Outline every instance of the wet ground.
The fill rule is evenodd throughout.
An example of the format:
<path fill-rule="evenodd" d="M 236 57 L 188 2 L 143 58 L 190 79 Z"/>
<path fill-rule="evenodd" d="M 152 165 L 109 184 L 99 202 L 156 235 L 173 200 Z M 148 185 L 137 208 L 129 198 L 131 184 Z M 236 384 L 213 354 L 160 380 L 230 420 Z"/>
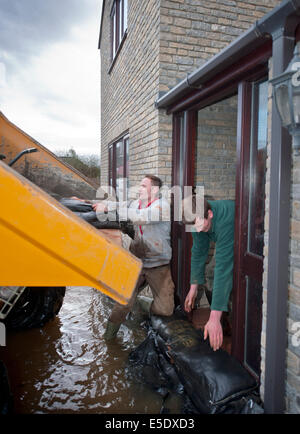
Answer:
<path fill-rule="evenodd" d="M 130 352 L 145 339 L 147 332 L 140 324 L 143 320 L 137 313 L 122 326 L 115 341 L 107 344 L 102 337 L 106 321 L 112 306 L 112 301 L 98 291 L 91 288 L 74 287 L 67 290 L 63 305 L 58 316 L 41 329 L 16 332 L 7 332 L 7 347 L 1 347 L 0 356 L 7 366 L 14 400 L 14 412 L 20 414 L 98 413 L 115 414 L 159 414 L 162 404 L 162 398 L 146 386 L 135 382 L 128 374 L 127 362 Z M 171 413 L 180 413 L 180 403 L 173 397 L 168 406 Z"/>

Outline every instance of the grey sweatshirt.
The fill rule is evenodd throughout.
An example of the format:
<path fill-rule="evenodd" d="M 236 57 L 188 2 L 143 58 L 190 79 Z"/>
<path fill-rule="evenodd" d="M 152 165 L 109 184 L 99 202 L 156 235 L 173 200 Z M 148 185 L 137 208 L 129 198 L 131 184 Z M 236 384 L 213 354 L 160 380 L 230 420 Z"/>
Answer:
<path fill-rule="evenodd" d="M 129 220 L 133 223 L 135 230 L 135 235 L 134 239 L 131 243 L 130 250 L 133 254 L 142 260 L 144 268 L 151 268 L 167 264 L 170 262 L 172 254 L 170 234 L 171 229 L 170 210 L 170 206 L 167 200 L 163 198 L 157 198 L 145 207 L 141 207 L 140 200 L 135 200 L 130 203 L 126 202 L 106 202 L 109 212 L 113 211 L 117 208 L 120 220 L 126 221 Z"/>

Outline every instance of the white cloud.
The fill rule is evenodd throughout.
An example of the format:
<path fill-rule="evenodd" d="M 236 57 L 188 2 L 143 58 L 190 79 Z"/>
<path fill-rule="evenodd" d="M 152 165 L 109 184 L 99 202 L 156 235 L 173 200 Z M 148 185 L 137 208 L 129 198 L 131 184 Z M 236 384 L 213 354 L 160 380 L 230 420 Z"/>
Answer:
<path fill-rule="evenodd" d="M 0 109 L 5 115 L 10 120 L 45 146 L 54 151 L 61 149 L 68 149 L 72 146 L 78 153 L 87 153 L 100 154 L 100 55 L 97 47 L 100 19 L 100 1 L 95 1 L 95 11 L 91 18 L 75 25 L 71 25 L 68 37 L 42 46 L 39 51 L 32 54 L 23 65 L 16 56 L 1 52 L 5 66 L 5 59 L 10 66 L 5 71 L 5 86 L 1 86 L 0 99 Z"/>

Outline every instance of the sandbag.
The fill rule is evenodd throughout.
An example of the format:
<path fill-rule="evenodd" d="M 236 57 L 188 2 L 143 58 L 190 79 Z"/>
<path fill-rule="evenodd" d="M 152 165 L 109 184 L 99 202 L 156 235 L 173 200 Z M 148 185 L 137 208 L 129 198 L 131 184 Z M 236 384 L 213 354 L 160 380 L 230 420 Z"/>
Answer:
<path fill-rule="evenodd" d="M 139 383 L 148 385 L 162 396 L 165 396 L 169 393 L 175 391 L 179 393 L 182 392 L 183 388 L 173 366 L 168 361 L 163 354 L 159 351 L 155 341 L 155 338 L 152 330 L 150 330 L 146 339 L 135 349 L 129 354 L 128 362 L 130 377 Z"/>
<path fill-rule="evenodd" d="M 196 330 L 190 322 L 182 316 L 176 314 L 170 317 L 151 316 L 151 326 L 155 332 L 157 345 L 162 353 L 166 355 L 174 366 L 181 382 L 188 396 L 199 413 L 211 414 L 224 412 L 227 406 L 231 403 L 249 395 L 258 388 L 257 382 L 236 359 L 221 349 L 217 351 L 213 351 L 209 344 L 208 340 L 205 341 L 201 330 Z M 233 410 L 234 413 L 234 406 L 231 406 Z"/>
<path fill-rule="evenodd" d="M 76 199 L 64 198 L 63 198 L 59 200 L 60 203 L 69 209 L 73 211 L 80 212 L 84 212 L 82 213 L 93 211 L 92 204 L 86 203 Z"/>
<path fill-rule="evenodd" d="M 128 221 L 119 221 L 118 215 L 115 216 L 117 220 L 111 221 L 105 218 L 103 221 L 99 220 L 96 213 L 93 209 L 91 204 L 85 203 L 77 199 L 62 198 L 59 202 L 66 207 L 72 211 L 80 218 L 91 224 L 91 225 L 97 229 L 116 229 L 121 231 L 129 236 L 133 239 L 134 237 L 134 228 L 132 222 Z"/>
<path fill-rule="evenodd" d="M 98 221 L 97 216 L 95 211 L 89 211 L 87 212 L 74 212 L 74 214 L 86 221 L 90 223 L 97 221 Z"/>
<path fill-rule="evenodd" d="M 166 356 L 160 351 L 157 345 L 154 330 L 149 326 L 148 334 L 145 340 L 133 350 L 131 352 L 128 358 L 127 364 L 126 375 L 130 382 L 137 383 L 145 385 L 160 396 L 162 401 L 161 404 L 160 414 L 170 413 L 169 405 L 169 401 L 175 400 L 181 408 L 181 413 L 186 414 L 195 414 L 197 411 L 190 401 L 178 376 L 174 366 L 170 362 Z"/>

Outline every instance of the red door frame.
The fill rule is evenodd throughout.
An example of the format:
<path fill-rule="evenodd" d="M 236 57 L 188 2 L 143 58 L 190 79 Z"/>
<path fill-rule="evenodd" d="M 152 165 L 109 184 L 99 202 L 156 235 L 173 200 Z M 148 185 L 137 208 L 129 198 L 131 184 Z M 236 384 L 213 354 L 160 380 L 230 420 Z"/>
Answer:
<path fill-rule="evenodd" d="M 172 178 L 172 185 L 181 187 L 183 195 L 183 186 L 194 186 L 195 150 L 196 126 L 196 111 L 187 111 L 187 112 L 173 116 L 173 145 Z M 173 277 L 177 291 L 178 301 L 182 306 L 189 288 L 190 266 L 192 240 L 191 234 L 185 232 L 185 227 L 181 222 L 177 222 L 172 219 L 172 242 L 173 258 L 171 264 Z M 180 185 L 180 169 L 183 165 L 183 170 L 182 185 Z M 178 239 L 182 239 L 182 243 L 179 250 Z M 178 258 L 182 258 L 182 262 L 179 265 Z M 182 137 L 184 143 L 180 143 Z M 180 273 L 180 281 L 177 280 Z M 185 256 L 181 256 L 183 251 Z M 183 126 L 183 135 L 181 130 Z M 171 206 L 174 207 L 174 202 Z M 181 265 L 181 270 L 178 269 Z"/>
<path fill-rule="evenodd" d="M 233 300 L 234 298 L 232 317 L 233 319 L 232 354 L 244 363 L 245 345 L 246 302 L 246 276 L 255 276 L 261 283 L 263 271 L 263 258 L 247 251 L 248 229 L 249 180 L 251 175 L 249 170 L 250 164 L 250 144 L 251 138 L 252 86 L 252 82 L 239 82 L 238 93 L 237 157 L 236 174 L 236 200 L 235 227 L 235 268 L 233 288 Z M 259 74 L 256 78 L 262 78 Z M 261 317 L 257 320 L 261 321 Z"/>
<path fill-rule="evenodd" d="M 194 165 L 196 130 L 196 116 L 197 110 L 214 103 L 238 91 L 238 102 L 239 106 L 238 115 L 237 160 L 236 185 L 236 214 L 235 267 L 233 290 L 233 321 L 232 354 L 243 363 L 245 339 L 244 335 L 245 325 L 245 278 L 242 273 L 243 261 L 243 252 L 245 252 L 245 236 L 241 228 L 246 224 L 245 219 L 247 214 L 243 208 L 246 203 L 245 198 L 246 193 L 243 189 L 248 173 L 250 134 L 251 108 L 251 94 L 249 81 L 256 80 L 266 74 L 268 70 L 267 60 L 271 55 L 271 44 L 268 42 L 255 53 L 242 61 L 241 65 L 235 65 L 230 68 L 216 81 L 212 80 L 204 89 L 190 94 L 169 108 L 168 112 L 173 114 L 173 162 L 172 185 L 176 185 L 179 177 L 180 141 L 181 132 L 179 118 L 186 113 L 189 120 L 185 126 L 184 144 L 186 153 L 184 165 L 184 179 L 187 185 L 194 186 Z M 173 257 L 172 266 L 175 283 L 181 289 L 180 301 L 182 305 L 189 286 L 190 257 L 192 241 L 189 233 L 184 235 L 181 248 L 184 252 L 185 258 L 181 282 L 176 282 L 178 264 L 175 260 L 179 254 L 177 241 L 179 226 L 173 223 L 172 235 L 173 249 Z M 178 111 L 183 109 L 187 111 Z"/>

